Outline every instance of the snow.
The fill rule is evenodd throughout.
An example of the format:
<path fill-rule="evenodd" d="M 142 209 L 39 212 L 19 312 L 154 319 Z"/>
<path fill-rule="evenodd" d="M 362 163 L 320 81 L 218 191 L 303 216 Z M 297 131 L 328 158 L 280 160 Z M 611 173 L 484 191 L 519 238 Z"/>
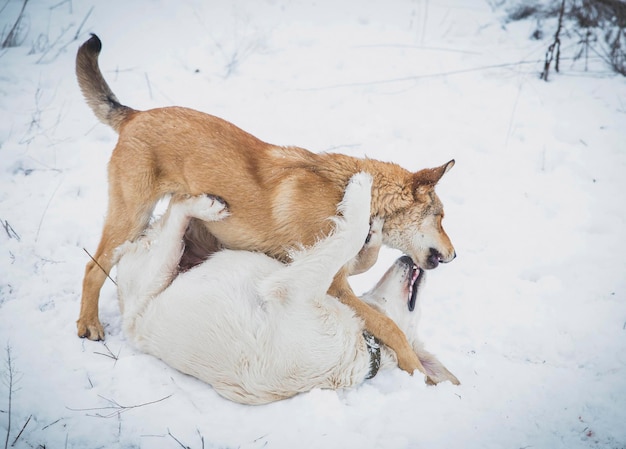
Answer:
<path fill-rule="evenodd" d="M 230 447 L 235 448 L 626 448 L 626 201 L 626 79 L 613 75 L 596 60 L 586 72 L 581 61 L 563 60 L 561 74 L 552 72 L 548 83 L 537 79 L 550 38 L 530 40 L 535 22 L 505 23 L 502 11 L 489 8 L 495 2 L 398 0 L 306 1 L 279 0 L 219 2 L 157 0 L 60 2 L 56 0 L 31 0 L 27 5 L 20 46 L 0 51 L 0 176 L 0 244 L 0 347 L 10 349 L 17 376 L 13 389 L 9 445 L 16 439 L 15 447 L 122 448 Z M 439 165 L 453 158 L 458 162 L 437 188 L 446 209 L 444 224 L 457 249 L 457 260 L 430 272 L 423 300 L 422 339 L 463 384 L 431 387 L 397 369 L 384 372 L 349 391 L 315 391 L 267 406 L 247 407 L 225 401 L 208 386 L 134 350 L 122 336 L 114 285 L 108 281 L 102 291 L 100 316 L 107 329 L 106 344 L 78 339 L 75 334 L 84 266 L 98 243 L 107 201 L 106 164 L 117 136 L 97 121 L 80 96 L 74 75 L 74 52 L 92 31 L 103 40 L 101 67 L 121 102 L 140 109 L 179 104 L 222 116 L 266 141 L 394 161 L 412 170 Z M 352 279 L 356 292 L 370 288 L 399 253 L 386 249 L 373 269 Z M 4 440 L 9 419 L 7 363 L 0 367 L 0 437 Z M 0 24 L 6 36 L 23 2 L 10 0 L 0 12 Z M 576 52 L 574 37 L 562 44 L 565 58 Z M 550 20 L 543 27 L 550 37 Z"/>

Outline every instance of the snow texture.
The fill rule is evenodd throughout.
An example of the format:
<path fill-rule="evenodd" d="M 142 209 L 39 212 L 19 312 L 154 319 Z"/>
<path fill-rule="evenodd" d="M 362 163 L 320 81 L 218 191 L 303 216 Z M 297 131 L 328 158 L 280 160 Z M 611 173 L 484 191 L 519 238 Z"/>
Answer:
<path fill-rule="evenodd" d="M 7 438 L 9 387 L 13 388 L 8 444 L 15 447 L 120 448 L 512 448 L 626 448 L 626 80 L 609 72 L 600 62 L 565 59 L 547 83 L 538 79 L 555 22 L 545 21 L 545 40 L 530 40 L 535 21 L 507 23 L 494 3 L 465 0 L 321 1 L 273 0 L 224 2 L 195 0 L 74 1 L 30 0 L 19 28 L 19 46 L 0 50 L 0 346 L 0 442 Z M 102 292 L 100 315 L 107 332 L 106 344 L 75 337 L 83 269 L 99 238 L 107 203 L 106 165 L 117 137 L 113 131 L 97 121 L 81 97 L 74 75 L 75 52 L 92 31 L 102 38 L 101 68 L 121 102 L 140 109 L 171 105 L 189 106 L 225 118 L 268 142 L 394 161 L 412 170 L 439 165 L 453 158 L 458 162 L 437 188 L 446 209 L 445 227 L 457 250 L 457 260 L 430 272 L 423 298 L 422 341 L 463 383 L 431 387 L 399 370 L 385 371 L 357 388 L 344 391 L 315 391 L 267 406 L 245 407 L 222 399 L 209 386 L 133 349 L 122 334 L 114 284 L 108 280 Z M 357 293 L 370 288 L 399 253 L 385 249 L 374 269 L 351 280 Z M 0 7 L 0 28 L 5 37 L 18 16 L 23 1 L 10 0 Z M 564 37 L 564 58 L 576 53 L 576 36 Z M 15 383 L 9 385 L 6 348 L 11 351 Z"/>

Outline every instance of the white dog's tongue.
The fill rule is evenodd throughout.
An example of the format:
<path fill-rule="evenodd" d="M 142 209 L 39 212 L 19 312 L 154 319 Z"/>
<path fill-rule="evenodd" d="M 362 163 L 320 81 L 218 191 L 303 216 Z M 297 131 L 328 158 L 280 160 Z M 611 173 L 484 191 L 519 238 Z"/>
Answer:
<path fill-rule="evenodd" d="M 418 290 L 418 282 L 421 271 L 419 267 L 414 264 L 412 268 L 412 275 L 409 287 L 408 307 L 409 311 L 413 312 L 415 308 Z"/>

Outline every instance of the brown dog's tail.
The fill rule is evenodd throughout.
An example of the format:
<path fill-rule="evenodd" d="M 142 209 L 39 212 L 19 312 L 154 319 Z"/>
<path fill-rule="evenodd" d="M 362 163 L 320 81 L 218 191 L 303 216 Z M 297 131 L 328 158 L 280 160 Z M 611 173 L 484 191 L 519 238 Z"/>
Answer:
<path fill-rule="evenodd" d="M 76 74 L 80 88 L 87 103 L 101 122 L 110 126 L 118 133 L 123 122 L 136 111 L 129 107 L 122 105 L 110 88 L 102 75 L 98 63 L 98 57 L 102 47 L 100 39 L 93 33 L 90 38 L 79 48 L 76 59 Z"/>

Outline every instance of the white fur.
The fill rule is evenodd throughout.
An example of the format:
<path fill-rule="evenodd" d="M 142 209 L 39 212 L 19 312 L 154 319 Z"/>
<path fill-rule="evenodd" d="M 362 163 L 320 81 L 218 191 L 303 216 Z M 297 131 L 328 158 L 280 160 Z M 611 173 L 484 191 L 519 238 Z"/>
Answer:
<path fill-rule="evenodd" d="M 296 253 L 293 263 L 285 265 L 262 254 L 242 251 L 220 251 L 200 265 L 176 276 L 176 267 L 181 255 L 183 234 L 190 217 L 216 221 L 227 214 L 223 204 L 213 198 L 200 196 L 171 204 L 167 214 L 135 242 L 124 244 L 118 251 L 118 287 L 125 334 L 138 348 L 161 359 L 176 369 L 205 381 L 224 397 L 240 403 L 261 404 L 285 398 L 316 388 L 337 388 L 353 386 L 363 381 L 369 372 L 370 358 L 363 336 L 363 323 L 348 307 L 326 294 L 335 273 L 359 252 L 369 231 L 369 209 L 372 179 L 369 175 L 361 173 L 353 177 L 338 208 L 342 215 L 333 218 L 336 224 L 335 232 L 312 248 Z M 390 307 L 390 316 L 414 334 L 416 313 L 411 314 L 406 307 L 406 292 L 402 288 L 402 270 L 397 262 L 374 290 L 365 296 L 384 312 L 388 308 L 384 300 L 404 303 L 404 307 Z M 394 353 L 383 346 L 381 367 L 396 366 Z M 409 339 L 420 355 L 421 346 L 413 334 Z M 380 245 L 380 229 L 372 229 L 372 237 Z"/>

